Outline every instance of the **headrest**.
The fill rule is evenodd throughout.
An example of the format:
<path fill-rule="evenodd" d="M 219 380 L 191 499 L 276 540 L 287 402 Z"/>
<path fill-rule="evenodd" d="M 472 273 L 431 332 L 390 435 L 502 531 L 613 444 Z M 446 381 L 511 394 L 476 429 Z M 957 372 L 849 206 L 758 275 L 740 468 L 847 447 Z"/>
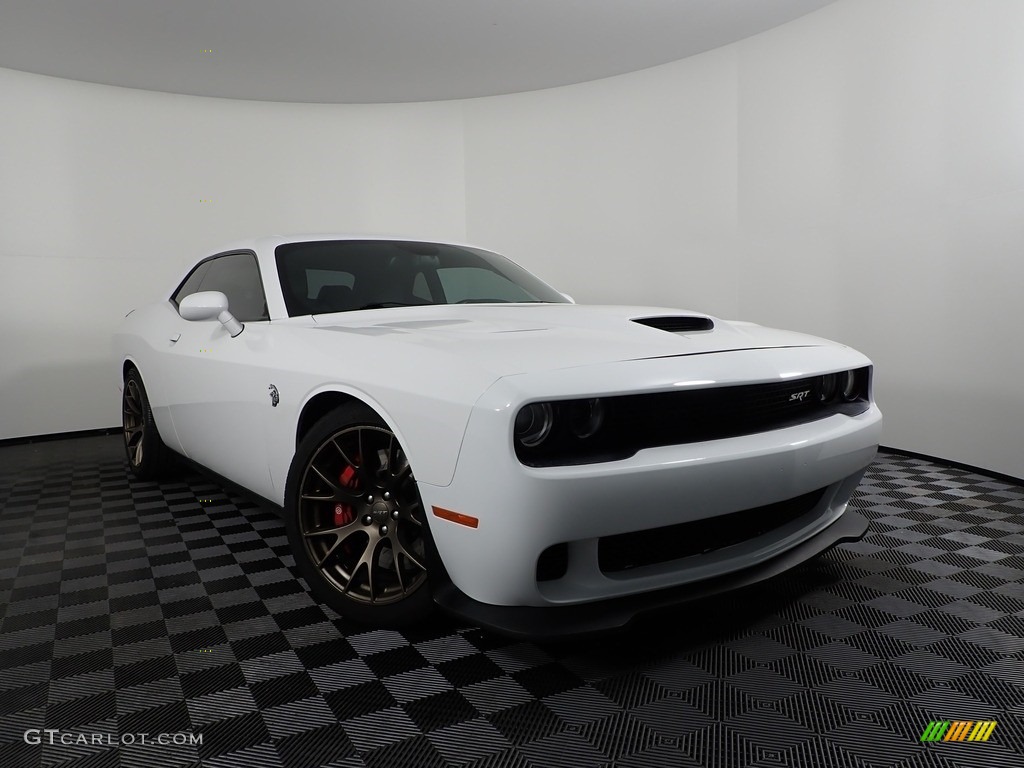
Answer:
<path fill-rule="evenodd" d="M 340 311 L 351 307 L 353 300 L 353 292 L 351 287 L 344 285 L 324 285 L 319 290 L 315 301 L 322 311 Z"/>

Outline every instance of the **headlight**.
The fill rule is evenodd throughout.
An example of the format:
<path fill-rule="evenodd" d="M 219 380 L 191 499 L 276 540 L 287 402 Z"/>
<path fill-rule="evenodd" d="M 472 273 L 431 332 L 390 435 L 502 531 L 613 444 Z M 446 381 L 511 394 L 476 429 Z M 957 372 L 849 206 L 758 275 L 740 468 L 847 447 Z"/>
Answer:
<path fill-rule="evenodd" d="M 544 441 L 550 433 L 553 425 L 553 412 L 550 403 L 533 403 L 523 407 L 516 416 L 514 426 L 514 434 L 519 443 L 526 447 L 535 447 Z"/>
<path fill-rule="evenodd" d="M 603 401 L 596 399 L 574 401 L 568 405 L 568 421 L 570 429 L 577 438 L 584 439 L 590 437 L 598 431 L 603 423 L 605 411 Z"/>
<path fill-rule="evenodd" d="M 821 377 L 821 389 L 819 397 L 821 403 L 826 403 L 831 402 L 834 398 L 838 390 L 838 378 L 837 374 L 828 374 Z"/>
<path fill-rule="evenodd" d="M 842 379 L 842 397 L 847 402 L 855 400 L 859 394 L 859 389 L 857 376 L 855 370 L 850 370 L 845 372 L 841 375 Z"/>
<path fill-rule="evenodd" d="M 837 406 L 846 403 L 854 403 L 860 401 L 865 401 L 868 397 L 868 388 L 870 372 L 870 367 L 858 369 L 848 370 L 835 373 L 825 374 L 819 377 L 819 402 L 823 405 L 830 405 Z"/>

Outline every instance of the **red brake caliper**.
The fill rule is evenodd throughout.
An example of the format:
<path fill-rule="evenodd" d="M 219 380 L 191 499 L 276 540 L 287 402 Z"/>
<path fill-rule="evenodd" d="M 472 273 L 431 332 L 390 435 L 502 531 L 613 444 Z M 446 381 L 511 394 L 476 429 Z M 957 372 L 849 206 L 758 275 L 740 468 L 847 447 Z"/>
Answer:
<path fill-rule="evenodd" d="M 339 527 L 351 523 L 355 518 L 355 514 L 351 506 L 343 503 L 336 503 L 334 510 L 334 526 Z M 358 485 L 358 481 L 356 470 L 350 465 L 346 465 L 339 475 L 339 481 L 342 487 L 352 490 L 356 489 Z"/>

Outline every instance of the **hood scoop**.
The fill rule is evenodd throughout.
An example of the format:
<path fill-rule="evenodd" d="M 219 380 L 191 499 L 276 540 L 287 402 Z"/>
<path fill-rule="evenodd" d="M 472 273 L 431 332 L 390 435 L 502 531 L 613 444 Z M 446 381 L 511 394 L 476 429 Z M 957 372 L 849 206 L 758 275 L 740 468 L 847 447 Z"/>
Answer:
<path fill-rule="evenodd" d="M 655 316 L 657 317 L 632 318 L 633 322 L 660 330 L 676 333 L 684 333 L 700 331 L 708 331 L 714 329 L 714 323 L 709 317 L 691 316 Z"/>

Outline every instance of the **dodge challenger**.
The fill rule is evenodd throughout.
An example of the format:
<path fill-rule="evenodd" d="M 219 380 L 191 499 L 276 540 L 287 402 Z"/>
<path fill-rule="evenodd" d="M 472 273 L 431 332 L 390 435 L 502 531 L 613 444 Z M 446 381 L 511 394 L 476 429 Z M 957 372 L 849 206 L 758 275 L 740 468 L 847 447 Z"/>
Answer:
<path fill-rule="evenodd" d="M 343 235 L 255 238 L 200 259 L 156 302 L 131 310 L 114 337 L 127 464 L 138 478 L 157 478 L 178 455 L 282 509 L 296 565 L 316 597 L 344 617 L 378 626 L 401 627 L 420 620 L 436 607 L 482 626 L 523 636 L 554 636 L 619 628 L 641 613 L 760 582 L 865 533 L 867 522 L 847 505 L 879 442 L 882 417 L 873 400 L 871 361 L 847 346 L 810 336 L 673 308 L 579 305 L 515 263 L 492 252 L 459 244 Z"/>

